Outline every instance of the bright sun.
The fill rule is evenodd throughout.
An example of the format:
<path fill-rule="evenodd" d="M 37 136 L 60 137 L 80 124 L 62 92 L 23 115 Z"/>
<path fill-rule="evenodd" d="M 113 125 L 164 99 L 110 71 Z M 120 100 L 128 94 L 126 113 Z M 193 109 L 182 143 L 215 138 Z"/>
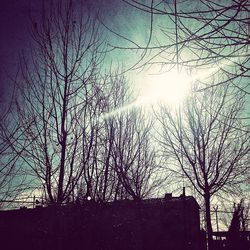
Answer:
<path fill-rule="evenodd" d="M 137 83 L 135 92 L 139 94 L 137 100 L 127 105 L 118 108 L 108 113 L 103 114 L 99 119 L 106 119 L 131 109 L 137 106 L 143 106 L 159 104 L 163 104 L 175 109 L 175 108 L 180 106 L 184 99 L 188 96 L 195 84 L 196 80 L 203 80 L 206 82 L 210 77 L 212 75 L 227 64 L 223 62 L 221 65 L 207 69 L 200 70 L 195 72 L 191 75 L 183 72 L 178 72 L 175 68 L 167 72 L 162 72 L 157 65 L 153 70 L 153 66 L 151 69 L 151 72 L 143 73 L 142 72 L 135 76 L 134 77 Z"/>
<path fill-rule="evenodd" d="M 100 118 L 102 120 L 116 115 L 135 107 L 159 104 L 163 104 L 168 106 L 172 108 L 178 107 L 191 90 L 191 84 L 195 78 L 192 78 L 186 74 L 178 72 L 178 74 L 176 70 L 170 70 L 172 71 L 161 73 L 153 74 L 149 72 L 145 75 L 138 77 L 137 82 L 141 82 L 137 85 L 137 89 L 139 93 L 137 100 L 127 105 L 118 108 L 108 113 L 103 114 Z"/>
<path fill-rule="evenodd" d="M 162 103 L 170 106 L 174 106 L 179 105 L 182 101 L 187 95 L 190 90 L 191 84 L 191 78 L 185 74 L 181 73 L 176 73 L 178 72 L 174 71 L 163 73 L 146 75 L 143 80 L 143 83 L 141 87 L 140 94 L 138 100 L 141 104 L 151 104 Z"/>

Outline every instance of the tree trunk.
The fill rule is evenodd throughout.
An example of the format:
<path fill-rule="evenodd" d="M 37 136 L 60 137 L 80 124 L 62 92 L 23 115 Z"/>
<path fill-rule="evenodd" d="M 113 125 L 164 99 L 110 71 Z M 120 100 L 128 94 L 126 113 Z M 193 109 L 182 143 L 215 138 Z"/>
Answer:
<path fill-rule="evenodd" d="M 205 202 L 205 211 L 206 223 L 207 239 L 208 246 L 208 250 L 213 250 L 213 242 L 212 233 L 213 233 L 211 221 L 210 206 L 210 194 L 209 192 L 205 192 L 204 196 Z"/>
<path fill-rule="evenodd" d="M 64 90 L 63 97 L 62 101 L 63 101 L 61 117 L 61 129 L 60 134 L 61 138 L 60 139 L 61 151 L 61 155 L 59 171 L 58 189 L 57 200 L 57 204 L 60 205 L 63 201 L 63 189 L 65 173 L 65 161 L 66 157 L 67 137 L 67 133 L 65 128 L 66 126 L 67 109 L 68 101 L 68 85 L 67 72 L 67 68 L 65 65 L 65 74 L 66 76 L 64 80 Z"/>
<path fill-rule="evenodd" d="M 64 134 L 63 139 L 63 140 L 61 148 L 62 148 L 60 164 L 59 175 L 58 187 L 57 200 L 57 204 L 60 205 L 63 201 L 63 189 L 64 181 L 65 169 L 65 165 L 66 147 L 66 137 Z"/>

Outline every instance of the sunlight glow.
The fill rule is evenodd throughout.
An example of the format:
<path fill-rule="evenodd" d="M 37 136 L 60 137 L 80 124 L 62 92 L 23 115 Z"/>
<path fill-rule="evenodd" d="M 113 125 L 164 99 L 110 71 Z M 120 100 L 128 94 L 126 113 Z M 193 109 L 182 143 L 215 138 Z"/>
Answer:
<path fill-rule="evenodd" d="M 162 71 L 159 66 L 153 67 L 148 71 L 146 73 L 140 74 L 136 77 L 139 82 L 137 86 L 139 94 L 138 98 L 133 102 L 124 106 L 118 108 L 110 112 L 104 114 L 98 119 L 103 120 L 115 116 L 128 111 L 131 109 L 142 106 L 161 104 L 167 105 L 172 108 L 180 107 L 181 104 L 188 95 L 192 90 L 193 86 L 196 81 L 202 81 L 204 87 L 211 86 L 211 77 L 214 77 L 214 75 L 218 75 L 218 71 L 227 67 L 228 67 L 238 61 L 237 57 L 233 60 L 232 58 L 230 61 L 226 60 L 221 61 L 219 64 L 209 68 L 199 69 L 192 69 L 192 74 L 184 73 L 185 69 L 180 72 L 175 68 L 170 71 L 166 72 Z"/>
<path fill-rule="evenodd" d="M 140 104 L 136 101 L 132 103 L 121 107 L 116 109 L 110 112 L 106 113 L 105 113 L 101 116 L 99 118 L 100 121 L 105 120 L 111 117 L 119 115 L 135 107 Z"/>
<path fill-rule="evenodd" d="M 179 105 L 188 94 L 191 90 L 191 86 L 192 78 L 187 75 L 183 73 L 179 73 L 174 70 L 164 73 L 146 75 L 144 79 L 144 83 L 141 89 L 140 94 L 138 100 L 141 104 L 155 104 L 159 103 L 168 105 L 173 106 Z"/>

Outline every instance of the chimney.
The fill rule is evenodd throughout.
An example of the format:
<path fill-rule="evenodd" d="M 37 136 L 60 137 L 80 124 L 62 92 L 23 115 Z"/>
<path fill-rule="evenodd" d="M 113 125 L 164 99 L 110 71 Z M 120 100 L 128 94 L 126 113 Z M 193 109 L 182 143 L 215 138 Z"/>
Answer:
<path fill-rule="evenodd" d="M 165 200 L 171 200 L 172 198 L 172 193 L 166 193 L 165 196 Z"/>
<path fill-rule="evenodd" d="M 185 191 L 185 187 L 183 187 L 183 191 L 182 195 L 185 197 L 186 196 Z"/>
<path fill-rule="evenodd" d="M 186 198 L 185 187 L 183 187 L 183 191 L 181 195 L 180 196 L 184 201 Z"/>

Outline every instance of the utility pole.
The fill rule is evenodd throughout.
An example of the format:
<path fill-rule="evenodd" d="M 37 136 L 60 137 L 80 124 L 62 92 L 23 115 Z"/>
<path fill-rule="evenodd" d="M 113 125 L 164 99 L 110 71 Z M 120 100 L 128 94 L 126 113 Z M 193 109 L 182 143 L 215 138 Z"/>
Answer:
<path fill-rule="evenodd" d="M 216 219 L 216 221 L 217 233 L 219 230 L 218 217 L 218 206 L 214 207 Z"/>

